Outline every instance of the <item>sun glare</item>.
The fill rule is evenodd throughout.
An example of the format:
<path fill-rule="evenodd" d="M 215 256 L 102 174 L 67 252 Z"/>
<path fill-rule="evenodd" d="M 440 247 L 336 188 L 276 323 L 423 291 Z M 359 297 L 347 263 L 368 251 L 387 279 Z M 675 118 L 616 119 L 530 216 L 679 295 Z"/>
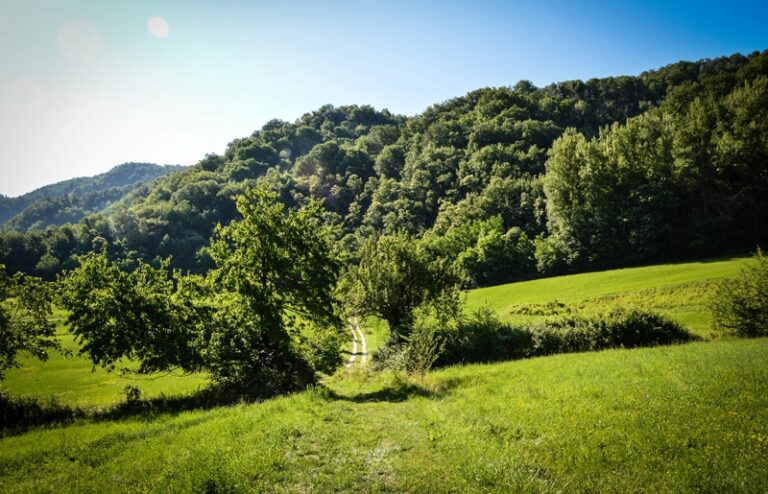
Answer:
<path fill-rule="evenodd" d="M 147 23 L 147 27 L 152 36 L 156 38 L 164 38 L 168 37 L 170 30 L 169 24 L 167 22 L 164 18 L 158 16 L 154 16 L 149 19 Z"/>

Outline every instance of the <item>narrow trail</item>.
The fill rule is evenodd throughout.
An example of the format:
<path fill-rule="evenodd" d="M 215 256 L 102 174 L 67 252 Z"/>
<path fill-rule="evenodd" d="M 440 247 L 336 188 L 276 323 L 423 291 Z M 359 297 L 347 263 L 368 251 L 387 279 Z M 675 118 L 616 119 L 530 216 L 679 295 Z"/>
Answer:
<path fill-rule="evenodd" d="M 367 360 L 367 343 L 363 332 L 360 328 L 357 317 L 351 317 L 348 323 L 348 326 L 353 336 L 351 353 L 345 367 L 349 368 L 353 366 L 359 355 L 360 358 L 360 365 L 364 365 Z M 362 352 L 358 353 L 358 342 L 360 343 L 361 351 Z"/>

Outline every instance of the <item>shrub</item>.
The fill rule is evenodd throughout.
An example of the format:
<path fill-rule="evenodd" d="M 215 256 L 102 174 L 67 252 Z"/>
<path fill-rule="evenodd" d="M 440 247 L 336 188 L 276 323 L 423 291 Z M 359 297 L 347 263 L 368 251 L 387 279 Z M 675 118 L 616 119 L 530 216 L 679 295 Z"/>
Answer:
<path fill-rule="evenodd" d="M 4 430 L 22 427 L 26 427 L 43 424 L 68 422 L 85 415 L 82 410 L 70 408 L 52 399 L 45 403 L 41 403 L 37 400 L 32 398 L 12 396 L 0 388 L 0 430 Z"/>
<path fill-rule="evenodd" d="M 419 374 L 422 378 L 432 367 L 438 359 L 444 348 L 444 337 L 441 333 L 441 327 L 424 322 L 420 324 L 417 324 L 410 336 L 403 357 L 406 371 L 410 374 Z"/>
<path fill-rule="evenodd" d="M 461 322 L 455 330 L 445 335 L 444 350 L 437 361 L 437 365 L 448 365 L 460 363 L 490 362 L 556 354 L 599 350 L 611 348 L 634 348 L 686 342 L 697 338 L 677 323 L 664 316 L 642 309 L 617 309 L 605 314 L 593 316 L 571 315 L 551 320 L 544 323 L 519 327 L 500 321 L 492 311 L 486 308 L 477 311 L 467 320 Z"/>
<path fill-rule="evenodd" d="M 346 334 L 343 333 L 337 328 L 332 327 L 325 330 L 311 330 L 297 336 L 297 351 L 306 362 L 316 371 L 331 374 L 343 363 L 341 354 L 339 350 L 346 338 Z"/>
<path fill-rule="evenodd" d="M 616 309 L 606 314 L 588 317 L 576 315 L 558 319 L 530 327 L 532 334 L 531 356 L 587 351 L 593 351 L 610 348 L 628 348 L 653 346 L 686 342 L 694 340 L 695 336 L 687 332 L 681 325 L 662 315 L 643 309 L 631 308 L 633 309 Z"/>
<path fill-rule="evenodd" d="M 375 351 L 370 359 L 373 370 L 393 370 L 404 371 L 410 374 L 418 374 L 423 377 L 433 366 L 443 352 L 446 340 L 446 334 L 450 331 L 438 321 L 427 319 L 419 319 L 415 324 L 409 336 L 401 343 L 390 341 Z"/>
<path fill-rule="evenodd" d="M 715 292 L 712 307 L 715 328 L 722 331 L 748 337 L 768 336 L 768 259 L 759 248 L 754 256 L 754 263 L 744 267 L 736 278 L 725 280 L 721 282 Z"/>
<path fill-rule="evenodd" d="M 388 369 L 395 370 L 403 370 L 406 368 L 405 359 L 406 344 L 394 343 L 389 342 L 378 349 L 371 355 L 371 366 L 373 370 L 380 371 Z"/>
<path fill-rule="evenodd" d="M 442 366 L 460 363 L 488 362 L 511 359 L 522 358 L 526 356 L 526 350 L 531 344 L 531 334 L 524 328 L 515 327 L 501 322 L 493 311 L 487 307 L 476 310 L 470 318 L 461 321 L 453 331 L 445 335 L 444 350 L 437 361 L 437 365 Z"/>

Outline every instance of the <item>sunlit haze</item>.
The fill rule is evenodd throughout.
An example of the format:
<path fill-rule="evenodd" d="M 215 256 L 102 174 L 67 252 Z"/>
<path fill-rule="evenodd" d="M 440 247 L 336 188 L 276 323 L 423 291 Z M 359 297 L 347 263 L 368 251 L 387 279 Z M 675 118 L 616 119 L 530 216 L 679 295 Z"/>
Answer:
<path fill-rule="evenodd" d="M 324 104 L 368 104 L 406 115 L 417 114 L 430 105 L 480 87 L 510 85 L 524 78 L 539 86 L 570 79 L 635 74 L 684 59 L 691 60 L 768 49 L 768 4 L 762 2 L 703 3 L 699 2 L 412 2 L 408 1 L 270 2 L 0 0 L 0 193 L 12 196 L 67 178 L 102 173 L 117 164 L 129 161 L 191 165 L 210 152 L 222 153 L 230 140 L 249 134 L 274 117 L 290 121 Z"/>

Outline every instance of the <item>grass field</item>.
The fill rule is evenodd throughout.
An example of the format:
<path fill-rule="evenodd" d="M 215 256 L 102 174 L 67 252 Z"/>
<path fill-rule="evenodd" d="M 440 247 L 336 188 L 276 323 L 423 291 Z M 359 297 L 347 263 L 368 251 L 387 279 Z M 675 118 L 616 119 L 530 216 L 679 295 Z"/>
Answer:
<path fill-rule="evenodd" d="M 568 308 L 586 312 L 608 309 L 615 307 L 638 306 L 647 307 L 672 317 L 698 335 L 708 338 L 712 337 L 710 316 L 708 305 L 718 279 L 735 276 L 750 258 L 745 257 L 638 267 L 555 277 L 473 290 L 467 294 L 467 312 L 487 305 L 504 319 L 514 322 L 532 322 L 560 313 Z M 556 306 L 555 301 L 567 307 Z"/>
<path fill-rule="evenodd" d="M 680 346 L 563 355 L 498 364 L 454 367 L 432 372 L 423 380 L 390 373 L 374 373 L 358 367 L 340 371 L 312 390 L 259 403 L 192 411 L 125 414 L 119 419 L 80 419 L 74 424 L 40 428 L 0 437 L 0 492 L 618 492 L 768 492 L 768 339 L 744 340 L 723 339 Z M 644 305 L 669 314 L 701 335 L 710 336 L 707 306 L 715 280 L 736 274 L 747 258 L 739 258 L 572 275 L 477 290 L 467 293 L 468 312 L 486 304 L 510 321 L 535 321 L 567 310 L 594 311 L 620 305 Z M 3 386 L 13 394 L 43 398 L 54 397 L 64 404 L 93 410 L 121 403 L 126 383 L 139 387 L 145 396 L 186 396 L 205 385 L 205 376 L 165 376 L 151 380 L 132 380 L 91 367 L 85 358 L 53 355 L 48 363 L 26 359 L 21 369 L 11 370 Z M 361 323 L 371 352 L 387 338 L 386 324 L 370 317 Z M 77 348 L 63 326 L 63 313 L 56 312 L 57 332 L 67 348 Z"/>
<path fill-rule="evenodd" d="M 648 305 L 673 317 L 701 336 L 711 337 L 710 318 L 707 306 L 715 280 L 736 274 L 749 258 L 734 258 L 724 260 L 704 261 L 615 270 L 558 277 L 473 290 L 467 293 L 467 313 L 486 304 L 503 318 L 517 322 L 524 322 L 543 319 L 551 312 L 546 303 L 556 300 L 578 309 L 587 311 L 618 305 Z M 49 362 L 44 363 L 31 359 L 22 359 L 22 368 L 9 370 L 4 387 L 14 394 L 46 399 L 53 397 L 66 405 L 90 408 L 114 405 L 123 399 L 123 388 L 127 385 L 137 386 L 146 398 L 161 395 L 185 395 L 205 385 L 205 376 L 164 376 L 155 378 L 125 377 L 98 368 L 93 370 L 89 361 L 81 356 L 64 357 L 52 352 Z M 370 353 L 383 344 L 387 336 L 386 323 L 371 317 L 361 322 Z M 66 347 L 76 351 L 78 347 L 64 326 L 64 313 L 58 310 L 54 315 L 58 336 Z M 544 315 L 531 315 L 530 312 L 544 312 Z M 348 353 L 352 345 L 348 344 L 343 350 Z"/>
<path fill-rule="evenodd" d="M 388 374 L 342 373 L 327 383 L 327 387 L 255 404 L 51 428 L 0 439 L 0 492 L 421 492 L 768 492 L 768 339 L 708 342 L 672 347 L 564 355 L 483 366 L 455 367 L 432 373 L 422 382 Z"/>
<path fill-rule="evenodd" d="M 177 375 L 164 375 L 159 377 L 121 376 L 118 371 L 110 373 L 99 367 L 94 369 L 89 359 L 75 355 L 79 347 L 64 325 L 65 315 L 63 311 L 55 310 L 53 319 L 56 324 L 57 337 L 65 348 L 71 349 L 73 355 L 65 357 L 56 352 L 51 352 L 49 360 L 43 363 L 35 359 L 29 358 L 21 358 L 22 367 L 15 369 L 10 369 L 2 386 L 13 394 L 33 397 L 45 400 L 51 398 L 69 406 L 88 408 L 110 407 L 124 398 L 123 389 L 127 384 L 138 387 L 146 397 L 155 397 L 161 394 L 181 395 L 191 393 L 207 383 L 204 375 L 181 376 Z"/>

